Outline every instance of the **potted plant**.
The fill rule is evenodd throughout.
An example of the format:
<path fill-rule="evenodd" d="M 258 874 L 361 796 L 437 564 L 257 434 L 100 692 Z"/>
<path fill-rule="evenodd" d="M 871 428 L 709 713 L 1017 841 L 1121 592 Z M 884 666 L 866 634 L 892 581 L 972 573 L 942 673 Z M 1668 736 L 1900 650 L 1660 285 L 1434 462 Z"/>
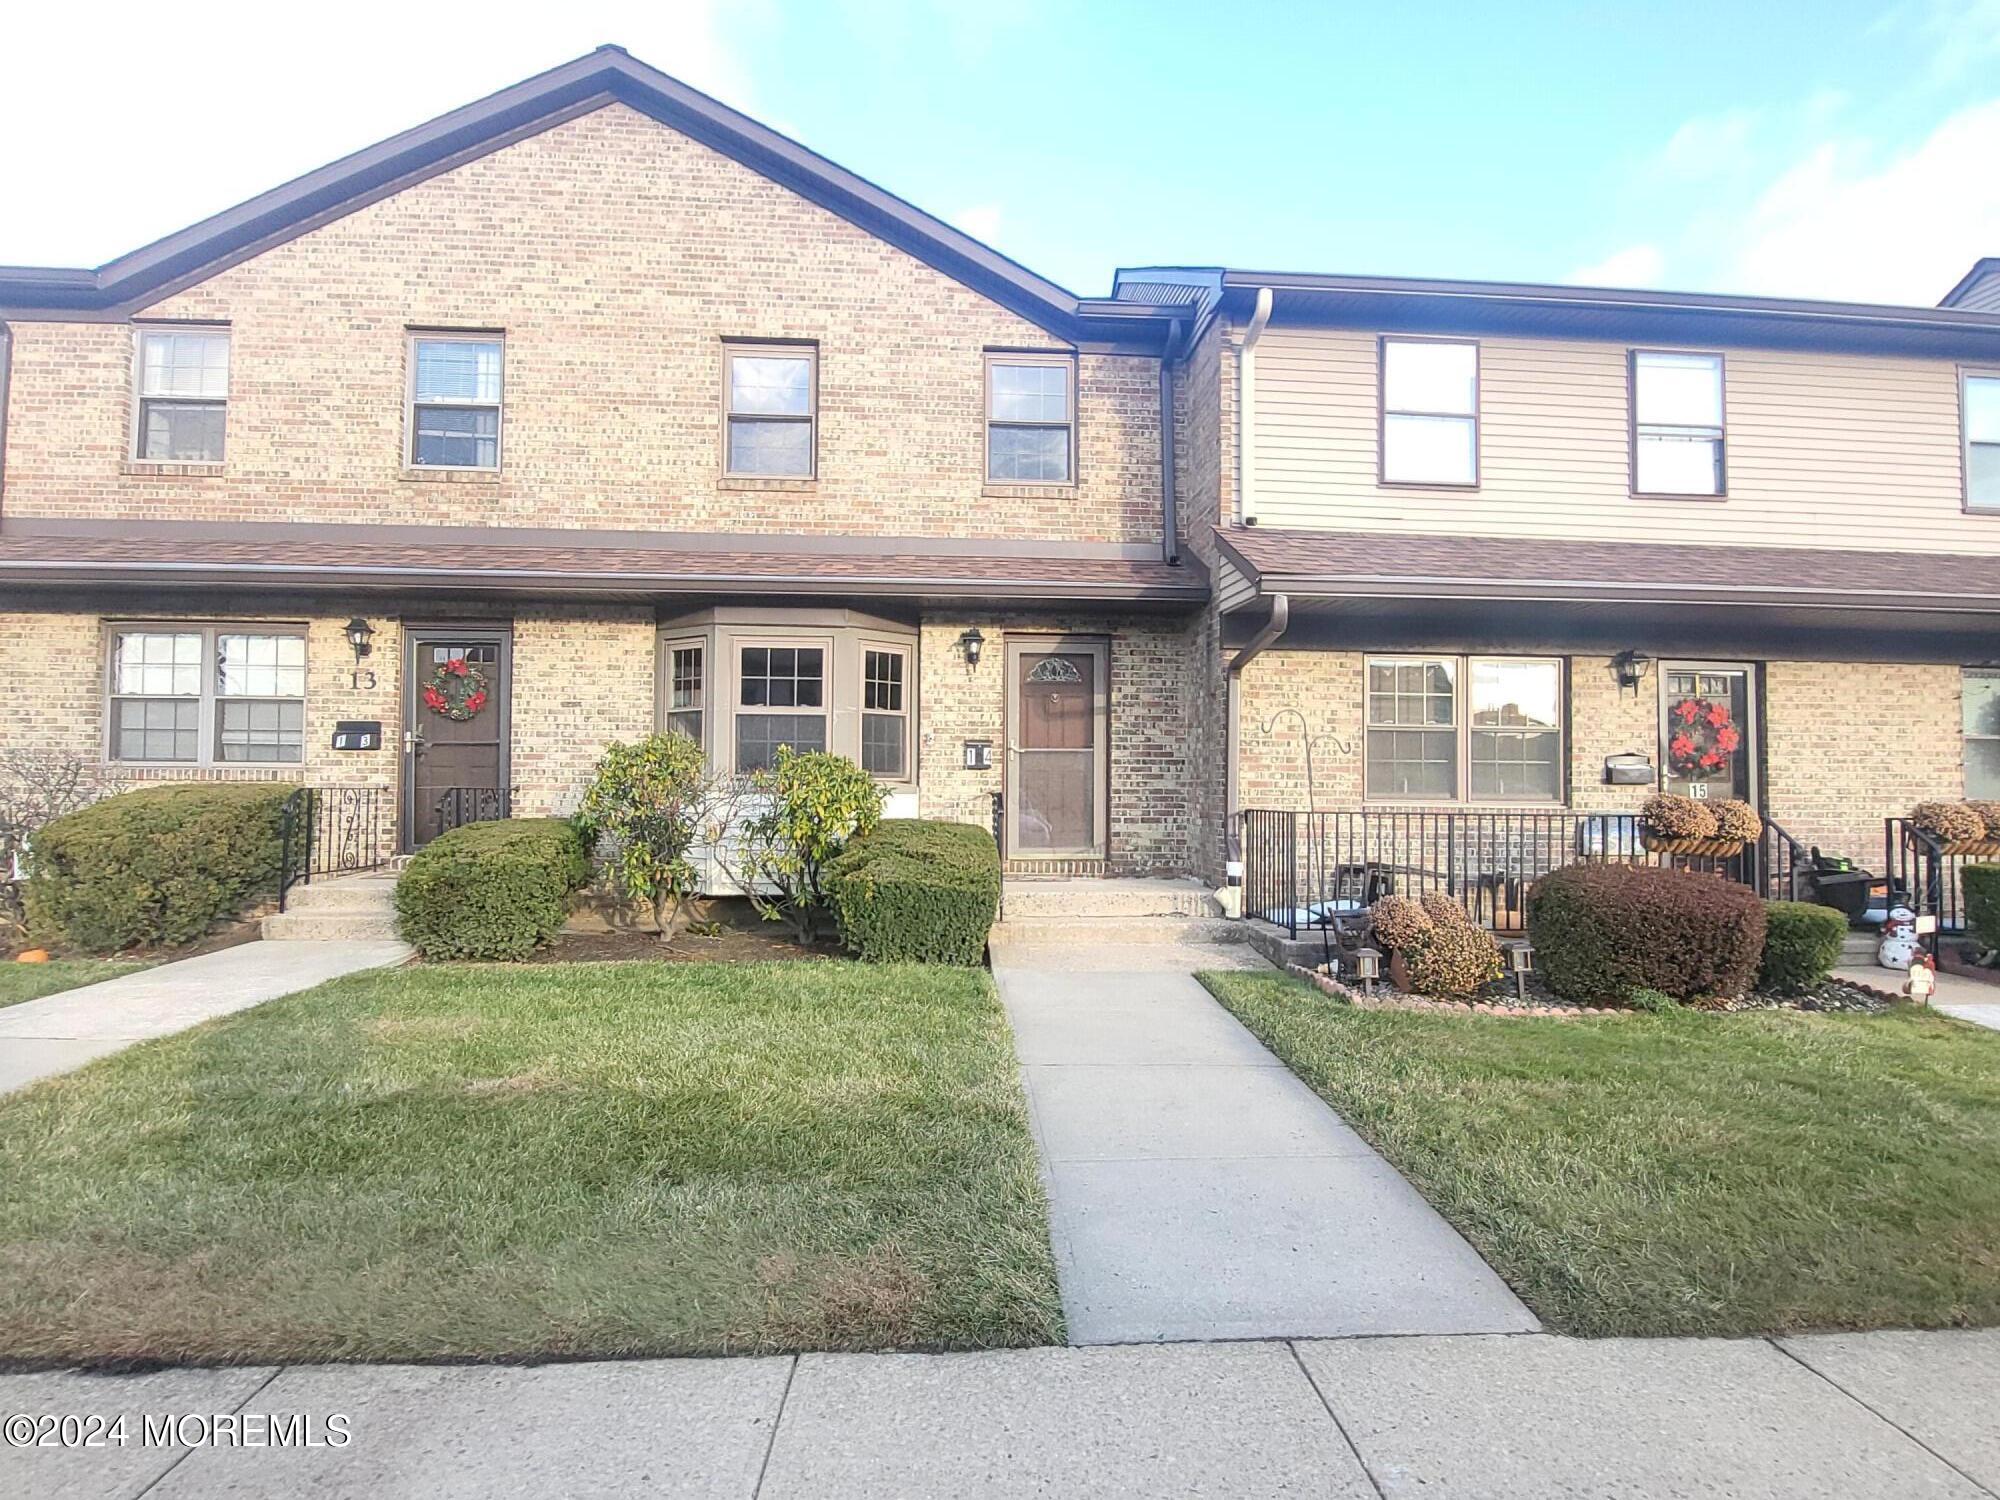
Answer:
<path fill-rule="evenodd" d="M 1713 858 L 1732 858 L 1741 855 L 1747 845 L 1762 835 L 1762 823 L 1754 809 L 1738 798 L 1711 803 L 1676 794 L 1661 794 L 1648 798 L 1639 811 L 1640 841 L 1649 852 Z"/>
<path fill-rule="evenodd" d="M 1976 805 L 1962 802 L 1929 801 L 1918 804 L 1912 811 L 1908 820 L 1912 826 L 1930 835 L 1947 855 L 1988 855 L 2000 853 L 2000 831 L 1984 814 L 1983 809 L 1987 804 Z"/>

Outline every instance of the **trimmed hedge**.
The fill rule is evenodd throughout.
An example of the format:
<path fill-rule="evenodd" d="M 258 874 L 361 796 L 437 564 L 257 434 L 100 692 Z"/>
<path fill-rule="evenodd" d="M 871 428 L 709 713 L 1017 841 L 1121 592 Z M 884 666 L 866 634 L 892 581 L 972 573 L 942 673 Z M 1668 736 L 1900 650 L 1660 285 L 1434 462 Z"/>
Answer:
<path fill-rule="evenodd" d="M 1832 908 L 1811 903 L 1773 901 L 1766 904 L 1766 935 L 1757 983 L 1760 990 L 1775 994 L 1796 994 L 1824 981 L 1839 961 L 1848 925 L 1844 916 Z"/>
<path fill-rule="evenodd" d="M 552 940 L 567 918 L 570 895 L 590 880 L 589 852 L 577 827 L 560 819 L 509 819 L 461 825 L 432 841 L 413 857 L 395 887 L 400 934 L 427 959 L 520 959 Z"/>
<path fill-rule="evenodd" d="M 1961 866 L 1960 879 L 1965 904 L 1967 931 L 1982 948 L 1991 949 L 2000 948 L 2000 864 L 1982 863 Z"/>
<path fill-rule="evenodd" d="M 923 962 L 973 966 L 980 964 L 997 911 L 1001 882 L 999 855 L 991 834 L 976 825 L 934 820 L 890 819 L 854 839 L 825 868 L 825 887 L 847 947 L 868 962 Z"/>
<path fill-rule="evenodd" d="M 1536 881 L 1527 898 L 1527 921 L 1537 967 L 1553 993 L 1579 1004 L 1624 1005 L 1633 989 L 1653 989 L 1682 1000 L 1711 996 L 1737 997 L 1748 990 L 1757 973 L 1766 931 L 1765 903 L 1750 890 L 1720 877 L 1647 865 L 1607 863 L 1569 865 Z"/>
<path fill-rule="evenodd" d="M 277 890 L 282 805 L 296 788 L 288 784 L 178 784 L 125 792 L 50 821 L 31 837 L 32 871 L 24 893 L 30 931 L 38 941 L 102 955 L 137 947 L 174 947 L 192 942 Z"/>

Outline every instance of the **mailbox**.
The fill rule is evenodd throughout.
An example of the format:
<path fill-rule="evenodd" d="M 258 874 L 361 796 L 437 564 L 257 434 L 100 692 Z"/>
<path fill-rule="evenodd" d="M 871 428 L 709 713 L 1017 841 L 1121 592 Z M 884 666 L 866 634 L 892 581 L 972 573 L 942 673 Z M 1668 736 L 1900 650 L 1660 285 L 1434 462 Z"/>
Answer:
<path fill-rule="evenodd" d="M 358 751 L 379 750 L 382 745 L 382 727 L 380 721 L 337 721 L 332 737 L 331 748 L 337 751 Z"/>
<path fill-rule="evenodd" d="M 1649 757 L 1641 752 L 1625 752 L 1606 756 L 1604 763 L 1603 782 L 1608 785 L 1653 785 L 1656 779 L 1655 770 Z"/>

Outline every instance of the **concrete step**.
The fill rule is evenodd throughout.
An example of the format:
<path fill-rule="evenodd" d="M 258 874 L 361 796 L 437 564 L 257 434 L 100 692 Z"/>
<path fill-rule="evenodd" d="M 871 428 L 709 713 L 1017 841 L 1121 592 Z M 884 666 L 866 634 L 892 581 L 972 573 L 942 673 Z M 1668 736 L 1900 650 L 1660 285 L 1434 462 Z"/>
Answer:
<path fill-rule="evenodd" d="M 396 879 L 395 875 L 371 874 L 357 876 L 321 877 L 310 883 L 295 886 L 287 893 L 287 910 L 392 910 Z"/>
<path fill-rule="evenodd" d="M 994 927 L 989 940 L 995 944 L 1047 946 L 1085 946 L 1095 944 L 1141 945 L 1234 944 L 1247 940 L 1244 924 L 1217 917 L 1187 916 L 1040 916 L 1018 917 L 1010 914 Z"/>
<path fill-rule="evenodd" d="M 276 941 L 305 940 L 359 940 L 392 939 L 397 936 L 394 910 L 370 911 L 320 908 L 288 911 L 263 918 L 261 930 L 264 939 Z"/>
<path fill-rule="evenodd" d="M 1842 951 L 1842 964 L 1875 964 L 1880 939 L 1878 934 L 1870 931 L 1850 931 L 1843 940 Z"/>
<path fill-rule="evenodd" d="M 1094 918 L 1219 917 L 1221 909 L 1206 885 L 1193 881 L 1143 878 L 1035 880 L 1016 877 L 1004 882 L 1001 906 L 1003 920 L 1078 917 Z"/>

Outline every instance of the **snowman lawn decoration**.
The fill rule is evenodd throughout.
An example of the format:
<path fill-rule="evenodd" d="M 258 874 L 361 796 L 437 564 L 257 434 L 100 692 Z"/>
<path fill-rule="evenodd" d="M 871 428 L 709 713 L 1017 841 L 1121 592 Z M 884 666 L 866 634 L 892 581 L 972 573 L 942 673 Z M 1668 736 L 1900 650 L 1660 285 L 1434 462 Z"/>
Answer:
<path fill-rule="evenodd" d="M 1919 949 L 1915 913 L 1910 907 L 1898 904 L 1888 911 L 1878 949 L 1878 964 L 1885 969 L 1906 971 L 1916 962 Z"/>

